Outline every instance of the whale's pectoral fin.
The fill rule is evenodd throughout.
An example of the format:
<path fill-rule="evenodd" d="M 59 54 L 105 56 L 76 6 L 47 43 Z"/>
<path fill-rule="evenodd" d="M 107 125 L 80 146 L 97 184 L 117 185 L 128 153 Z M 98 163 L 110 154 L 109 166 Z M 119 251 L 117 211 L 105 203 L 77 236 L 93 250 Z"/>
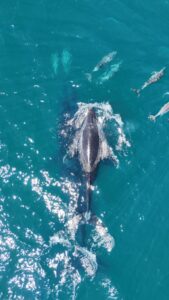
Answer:
<path fill-rule="evenodd" d="M 105 141 L 104 137 L 100 144 L 100 158 L 101 160 L 106 159 L 112 159 L 116 166 L 120 165 L 119 164 L 119 161 L 112 148 L 108 145 L 106 139 Z"/>
<path fill-rule="evenodd" d="M 78 143 L 79 139 L 78 141 L 78 135 L 75 135 L 75 138 L 74 138 L 72 143 L 69 148 L 68 151 L 69 156 L 72 157 L 76 155 L 78 151 Z"/>
<path fill-rule="evenodd" d="M 70 157 L 74 157 L 77 152 L 77 150 L 74 144 L 75 143 L 72 143 L 69 148 L 68 150 L 68 154 Z"/>

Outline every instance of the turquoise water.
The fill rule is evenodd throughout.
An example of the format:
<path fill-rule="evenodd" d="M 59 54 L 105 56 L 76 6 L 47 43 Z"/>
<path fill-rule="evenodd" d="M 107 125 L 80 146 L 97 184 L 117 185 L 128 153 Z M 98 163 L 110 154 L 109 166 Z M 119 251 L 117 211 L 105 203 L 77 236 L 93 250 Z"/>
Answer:
<path fill-rule="evenodd" d="M 169 124 L 167 115 L 160 118 L 154 123 L 149 120 L 147 115 L 156 113 L 168 100 L 167 96 L 169 75 L 167 67 L 165 75 L 160 81 L 144 90 L 139 98 L 131 92 L 130 87 L 139 87 L 148 79 L 152 72 L 168 66 L 169 58 L 169 42 L 168 38 L 169 20 L 169 1 L 123 1 L 87 0 L 49 1 L 45 0 L 31 1 L 1 1 L 0 12 L 0 144 L 1 153 L 0 164 L 1 191 L 0 206 L 0 299 L 89 299 L 146 300 L 169 299 L 168 281 L 169 277 L 168 239 L 169 225 L 168 217 L 169 213 L 168 192 L 169 164 L 168 160 L 169 146 Z M 120 114 L 124 123 L 124 132 L 131 145 L 120 154 L 116 152 L 120 163 L 117 169 L 111 161 L 101 161 L 97 174 L 92 200 L 92 211 L 103 221 L 109 232 L 115 239 L 116 246 L 109 252 L 95 242 L 95 246 L 91 247 L 94 234 L 89 226 L 85 229 L 85 243 L 82 248 L 83 232 L 82 229 L 73 241 L 67 233 L 66 219 L 73 215 L 75 205 L 83 193 L 83 178 L 76 158 L 64 161 L 70 140 L 68 135 L 67 142 L 60 134 L 64 127 L 64 114 L 68 113 L 71 118 L 77 109 L 77 102 L 102 102 L 107 101 L 112 107 L 114 112 Z M 102 82 L 104 69 L 94 75 L 90 83 L 85 73 L 90 73 L 101 58 L 112 51 L 117 51 L 117 56 L 113 62 L 117 66 L 120 62 L 120 67 L 112 77 Z M 78 254 L 73 253 L 78 244 L 82 247 Z M 60 242 L 54 241 L 55 234 L 59 234 Z M 85 262 L 94 273 L 88 274 Z"/>

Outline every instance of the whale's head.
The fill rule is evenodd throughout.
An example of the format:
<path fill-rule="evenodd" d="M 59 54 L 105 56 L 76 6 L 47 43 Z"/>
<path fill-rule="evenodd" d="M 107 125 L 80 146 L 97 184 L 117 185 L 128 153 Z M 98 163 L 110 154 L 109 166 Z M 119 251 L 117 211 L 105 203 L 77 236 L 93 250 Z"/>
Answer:
<path fill-rule="evenodd" d="M 95 124 L 96 122 L 96 114 L 94 109 L 93 108 L 89 108 L 87 114 L 86 120 L 88 124 Z"/>

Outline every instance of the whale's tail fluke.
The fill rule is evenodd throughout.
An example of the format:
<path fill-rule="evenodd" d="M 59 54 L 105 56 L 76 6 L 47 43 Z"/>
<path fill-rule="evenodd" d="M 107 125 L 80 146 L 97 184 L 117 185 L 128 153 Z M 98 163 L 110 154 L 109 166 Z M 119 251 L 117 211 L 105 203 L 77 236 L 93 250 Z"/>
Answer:
<path fill-rule="evenodd" d="M 79 225 L 85 225 L 83 232 L 83 245 L 86 245 L 87 238 L 87 229 L 86 225 L 90 225 L 93 227 L 94 233 L 94 241 L 108 250 L 106 251 L 110 252 L 115 245 L 115 241 L 113 237 L 109 233 L 107 228 L 104 224 L 102 220 L 95 215 L 90 212 L 92 211 L 89 211 L 84 213 L 75 215 L 72 219 L 68 221 L 67 226 L 68 231 L 71 237 L 71 239 L 75 239 L 76 234 L 79 227 Z"/>
<path fill-rule="evenodd" d="M 115 245 L 115 239 L 109 233 L 107 228 L 102 221 L 102 220 L 95 215 L 90 212 L 89 212 L 82 215 L 81 223 L 91 225 L 93 228 L 95 232 L 95 240 L 97 240 L 97 242 L 105 248 L 106 248 L 109 253 L 114 247 Z"/>

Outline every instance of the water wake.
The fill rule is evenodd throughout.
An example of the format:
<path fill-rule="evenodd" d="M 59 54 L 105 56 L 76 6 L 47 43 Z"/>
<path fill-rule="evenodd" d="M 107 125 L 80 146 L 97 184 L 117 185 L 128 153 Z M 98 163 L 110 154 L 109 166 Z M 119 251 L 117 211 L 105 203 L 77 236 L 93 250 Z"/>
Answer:
<path fill-rule="evenodd" d="M 76 275 L 75 261 L 80 263 L 81 268 L 85 271 L 85 275 L 93 278 L 96 274 L 98 267 L 95 249 L 102 247 L 108 252 L 111 252 L 115 244 L 114 239 L 103 224 L 101 220 L 95 216 L 91 217 L 91 223 L 93 223 L 90 246 L 83 246 L 79 245 L 76 239 L 76 234 L 81 223 L 83 223 L 83 219 L 82 215 L 77 213 L 77 205 L 80 192 L 80 185 L 75 184 L 65 179 L 61 184 L 66 192 L 65 185 L 66 181 L 70 195 L 70 200 L 67 209 L 66 217 L 64 225 L 65 229 L 58 232 L 50 239 L 50 245 L 60 245 L 65 248 L 66 253 L 65 260 L 67 261 L 69 256 L 69 266 L 71 269 L 72 274 Z M 114 114 L 111 106 L 108 102 L 104 103 L 84 103 L 80 102 L 78 105 L 78 109 L 73 118 L 68 118 L 66 114 L 65 129 L 62 129 L 62 136 L 66 138 L 71 135 L 74 136 L 72 139 L 66 155 L 72 157 L 78 152 L 79 140 L 83 123 L 90 108 L 94 108 L 97 115 L 99 134 L 101 145 L 102 143 L 100 156 L 101 160 L 109 158 L 116 162 L 116 165 L 119 166 L 118 154 L 125 148 L 131 146 L 125 135 L 123 127 L 123 122 L 119 114 Z M 114 124 L 113 130 L 116 130 L 116 141 L 113 146 L 109 144 L 104 132 L 107 126 L 107 123 Z M 104 279 L 102 283 L 102 287 L 107 290 L 108 298 L 113 299 L 117 299 L 116 291 L 109 279 Z M 78 269 L 78 279 L 75 285 L 73 296 L 75 293 L 75 288 L 78 288 L 78 284 L 83 281 L 84 278 Z M 108 136 L 111 136 L 110 132 Z M 64 157 L 64 162 L 66 161 Z"/>
<path fill-rule="evenodd" d="M 22 291 L 28 292 L 30 296 L 35 294 L 37 300 L 44 296 L 48 299 L 48 288 L 50 285 L 50 296 L 58 299 L 65 296 L 73 300 L 77 299 L 78 290 L 85 280 L 86 277 L 92 279 L 99 273 L 98 270 L 97 252 L 103 247 L 109 254 L 114 246 L 114 239 L 104 225 L 101 219 L 94 216 L 92 219 L 93 225 L 88 227 L 90 233 L 90 237 L 85 245 L 80 243 L 77 236 L 80 231 L 79 226 L 82 222 L 82 215 L 78 214 L 78 202 L 81 197 L 81 192 L 82 184 L 80 180 L 74 180 L 74 175 L 58 177 L 52 177 L 47 170 L 41 170 L 39 176 L 35 176 L 33 171 L 31 174 L 20 172 L 17 176 L 19 181 L 22 182 L 24 187 L 29 188 L 37 195 L 37 201 L 45 204 L 46 209 L 52 217 L 48 225 L 52 231 L 51 236 L 47 242 L 42 235 L 33 232 L 31 228 L 27 228 L 24 233 L 24 238 L 35 246 L 33 248 L 18 241 L 16 237 L 9 232 L 8 236 L 0 246 L 1 250 L 1 259 L 3 263 L 4 273 L 8 265 L 9 259 L 15 249 L 17 253 L 16 271 L 10 279 L 8 289 L 8 299 L 14 299 L 18 288 Z M 81 127 L 85 118 L 88 108 L 94 107 L 96 111 L 100 136 L 102 140 L 102 148 L 101 159 L 111 158 L 119 164 L 118 156 L 125 146 L 130 146 L 123 131 L 123 122 L 119 114 L 114 114 L 112 109 L 109 103 L 81 103 L 78 104 L 78 110 L 72 119 L 66 119 L 65 130 L 71 133 L 70 128 L 75 135 L 73 142 L 69 148 L 67 155 L 73 156 L 75 154 Z M 100 282 L 100 287 L 106 295 L 106 299 L 119 299 L 117 292 L 113 284 L 108 277 L 104 277 Z M 108 123 L 116 123 L 115 127 L 117 135 L 116 142 L 113 146 L 107 139 L 105 132 Z M 13 173 L 17 173 L 16 169 L 7 166 L 1 167 L 0 172 L 1 177 L 5 183 L 9 182 Z M 51 279 L 46 277 L 47 272 L 51 272 Z M 56 222 L 58 222 L 58 230 L 56 233 Z M 0 222 L 1 232 L 4 230 Z M 97 190 L 96 185 L 93 189 Z M 3 224 L 6 224 L 4 219 Z M 42 284 L 44 287 L 42 291 Z"/>

